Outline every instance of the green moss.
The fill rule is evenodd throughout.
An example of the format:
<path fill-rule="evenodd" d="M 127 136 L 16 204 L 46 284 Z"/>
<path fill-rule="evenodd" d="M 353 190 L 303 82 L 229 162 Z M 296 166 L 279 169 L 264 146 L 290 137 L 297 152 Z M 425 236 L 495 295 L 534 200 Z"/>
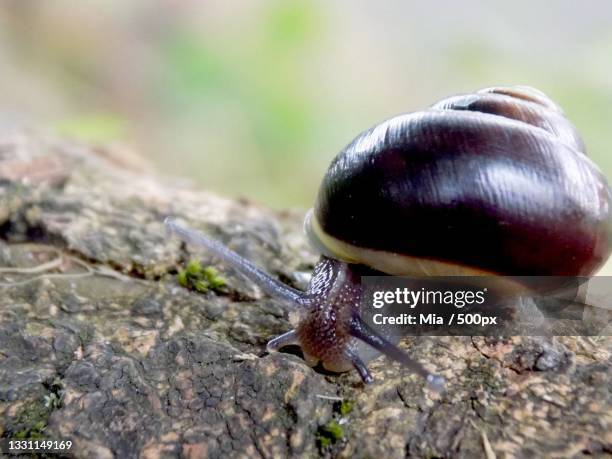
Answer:
<path fill-rule="evenodd" d="M 12 423 L 13 431 L 10 437 L 17 439 L 40 439 L 44 438 L 44 432 L 46 428 L 49 416 L 55 407 L 47 407 L 44 402 L 37 400 L 27 404 L 21 409 Z"/>
<path fill-rule="evenodd" d="M 188 281 L 187 272 L 186 270 L 182 270 L 184 271 L 180 271 L 177 276 L 177 279 L 180 285 L 187 288 L 189 285 Z"/>
<path fill-rule="evenodd" d="M 196 260 L 191 260 L 187 263 L 186 268 L 186 273 L 190 276 L 199 276 L 203 269 L 201 266 L 200 262 Z"/>
<path fill-rule="evenodd" d="M 219 275 L 218 271 L 213 267 L 209 266 L 202 270 L 205 276 L 209 283 L 210 289 L 216 289 L 222 287 L 226 285 L 225 279 Z"/>
<path fill-rule="evenodd" d="M 205 293 L 210 290 L 219 290 L 227 284 L 225 280 L 213 266 L 202 267 L 199 261 L 195 260 L 190 260 L 183 271 L 182 269 L 177 275 L 177 280 L 180 285 L 189 289 L 195 290 L 201 293 Z"/>
<path fill-rule="evenodd" d="M 317 434 L 317 440 L 319 447 L 323 449 L 328 447 L 331 446 L 332 442 L 330 438 Z"/>
<path fill-rule="evenodd" d="M 353 409 L 354 407 L 354 402 L 352 401 L 345 400 L 341 402 L 340 403 L 339 408 L 338 410 L 341 416 L 345 416 L 349 414 Z"/>
<path fill-rule="evenodd" d="M 6 425 L 6 429 L 2 436 L 6 438 L 39 440 L 46 438 L 45 432 L 49 418 L 53 412 L 61 407 L 63 394 L 62 381 L 56 377 L 53 381 L 43 383 L 48 390 L 48 394 L 41 399 L 32 400 L 24 404 L 14 417 L 9 420 Z"/>
<path fill-rule="evenodd" d="M 330 446 L 334 444 L 338 441 L 343 438 L 344 434 L 344 429 L 336 420 L 332 420 L 319 428 L 316 435 L 318 444 L 320 448 L 325 448 Z"/>

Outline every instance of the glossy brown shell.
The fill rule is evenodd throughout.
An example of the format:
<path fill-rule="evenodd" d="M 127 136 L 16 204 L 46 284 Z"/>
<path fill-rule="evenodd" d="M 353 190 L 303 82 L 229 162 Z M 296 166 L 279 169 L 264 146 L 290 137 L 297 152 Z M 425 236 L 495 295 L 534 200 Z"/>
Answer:
<path fill-rule="evenodd" d="M 612 249 L 612 193 L 606 180 L 598 168 L 585 154 L 583 140 L 556 104 L 535 89 L 522 87 L 484 89 L 473 94 L 448 98 L 421 112 L 397 116 L 362 133 L 334 159 L 324 178 L 307 228 L 327 253 L 342 258 L 344 253 L 327 241 L 334 240 L 350 248 L 363 249 L 383 257 L 406 256 L 405 263 L 428 261 L 442 262 L 442 266 L 463 266 L 492 273 L 511 275 L 590 275 L 604 263 Z M 354 250 L 348 261 L 372 264 L 360 259 L 359 250 Z"/>

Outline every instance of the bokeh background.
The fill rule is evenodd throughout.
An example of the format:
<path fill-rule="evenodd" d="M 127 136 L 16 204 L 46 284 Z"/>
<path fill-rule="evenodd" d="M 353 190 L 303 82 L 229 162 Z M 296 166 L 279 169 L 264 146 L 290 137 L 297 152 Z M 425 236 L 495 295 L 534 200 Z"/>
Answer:
<path fill-rule="evenodd" d="M 201 186 L 229 196 L 247 196 L 265 205 L 310 207 L 320 179 L 332 157 L 359 132 L 392 115 L 423 108 L 440 98 L 494 84 L 527 84 L 540 88 L 560 104 L 583 134 L 591 155 L 608 176 L 612 177 L 612 1 L 603 0 L 580 3 L 572 0 L 495 2 L 442 0 L 437 2 L 342 0 L 285 1 L 118 0 L 3 0 L 0 7 L 0 122 L 36 124 L 60 133 L 93 142 L 122 144 L 147 157 L 166 174 L 191 178 Z"/>

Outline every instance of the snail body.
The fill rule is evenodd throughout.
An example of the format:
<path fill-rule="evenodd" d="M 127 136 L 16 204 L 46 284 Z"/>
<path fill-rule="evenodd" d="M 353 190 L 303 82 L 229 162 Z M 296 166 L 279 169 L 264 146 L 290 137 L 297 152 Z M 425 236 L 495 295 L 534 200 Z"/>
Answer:
<path fill-rule="evenodd" d="M 229 249 L 199 233 L 169 220 L 167 227 L 184 240 L 200 244 L 258 284 L 266 293 L 293 304 L 300 313 L 295 329 L 269 342 L 267 350 L 274 351 L 292 343 L 300 345 L 309 364 L 321 362 L 328 371 L 356 369 L 365 383 L 373 380 L 359 353 L 360 341 L 405 365 L 425 378 L 433 389 L 441 389 L 443 378 L 430 373 L 360 319 L 361 276 L 374 273 L 415 276 L 433 275 L 590 276 L 603 265 L 612 250 L 612 193 L 604 176 L 586 154 L 583 140 L 558 106 L 539 91 L 524 87 L 493 87 L 472 94 L 447 98 L 424 111 L 394 117 L 359 135 L 334 158 L 323 180 L 313 209 L 306 217 L 305 228 L 309 239 L 322 254 L 306 293 L 277 281 Z"/>

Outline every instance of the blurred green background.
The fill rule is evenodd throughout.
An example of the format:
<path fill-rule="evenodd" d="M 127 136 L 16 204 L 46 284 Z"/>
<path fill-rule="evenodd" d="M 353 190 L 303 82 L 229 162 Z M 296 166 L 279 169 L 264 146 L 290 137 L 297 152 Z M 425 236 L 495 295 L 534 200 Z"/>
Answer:
<path fill-rule="evenodd" d="M 583 134 L 590 154 L 610 178 L 612 171 L 612 2 L 605 0 L 582 3 L 571 1 L 456 2 L 449 0 L 435 2 L 342 0 L 327 3 L 321 0 L 301 1 L 92 0 L 85 2 L 70 0 L 4 0 L 0 7 L 0 122 L 40 125 L 87 141 L 123 144 L 151 159 L 165 174 L 192 178 L 201 186 L 230 196 L 247 196 L 265 205 L 310 207 L 322 175 L 333 156 L 359 132 L 397 113 L 418 110 L 445 96 L 497 84 L 524 84 L 538 87 L 558 102 Z"/>

